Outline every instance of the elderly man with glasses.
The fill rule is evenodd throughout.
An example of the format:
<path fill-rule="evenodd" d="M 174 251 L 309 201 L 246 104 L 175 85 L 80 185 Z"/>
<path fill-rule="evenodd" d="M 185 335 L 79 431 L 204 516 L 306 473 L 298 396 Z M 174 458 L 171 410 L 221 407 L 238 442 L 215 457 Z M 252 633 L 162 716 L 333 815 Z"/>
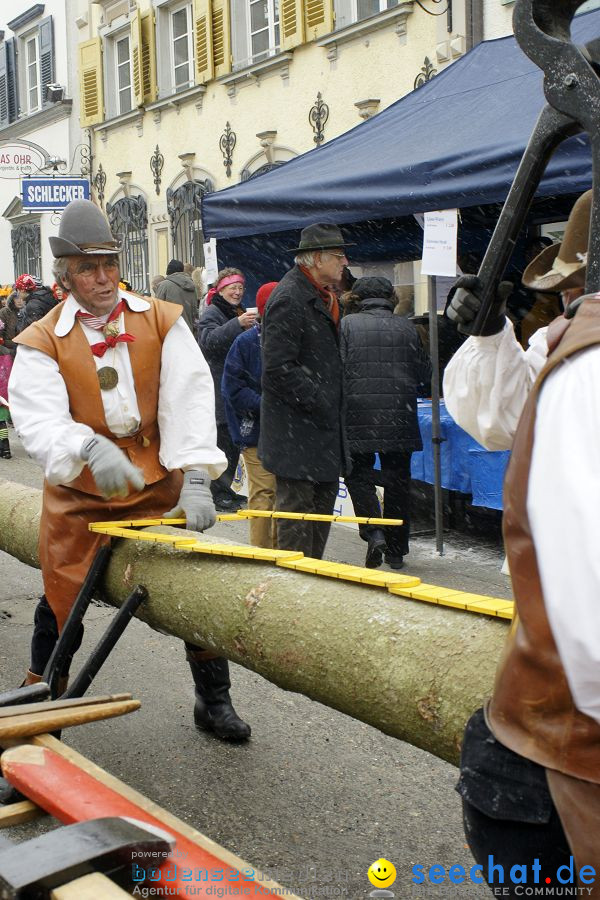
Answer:
<path fill-rule="evenodd" d="M 59 284 L 70 292 L 68 298 L 15 338 L 19 346 L 9 385 L 11 409 L 16 429 L 28 453 L 45 471 L 39 550 L 45 592 L 36 609 L 28 684 L 39 682 L 98 546 L 110 538 L 88 531 L 89 522 L 168 516 L 185 517 L 189 528 L 203 532 L 216 522 L 209 482 L 224 470 L 227 460 L 217 446 L 212 378 L 206 362 L 182 316 L 182 306 L 142 297 L 119 289 L 119 246 L 102 211 L 89 200 L 77 200 L 65 207 L 58 235 L 49 238 L 55 260 L 54 273 Z M 246 740 L 251 728 L 237 716 L 229 696 L 228 660 L 198 646 L 186 643 L 186 652 L 196 690 L 195 726 L 228 740 Z M 61 673 L 64 691 L 70 663 L 67 659 Z"/>
<path fill-rule="evenodd" d="M 348 261 L 344 251 L 346 246 L 341 231 L 334 225 L 316 224 L 302 230 L 299 248 L 295 248 L 295 265 L 281 280 L 269 299 L 263 321 L 263 370 L 260 435 L 258 453 L 264 468 L 276 475 L 276 510 L 281 511 L 332 514 L 340 476 L 346 468 L 342 424 L 342 373 L 338 334 L 340 314 L 335 287 L 339 284 Z M 279 520 L 278 525 L 278 548 L 300 550 L 308 557 L 322 558 L 330 524 L 295 520 Z"/>

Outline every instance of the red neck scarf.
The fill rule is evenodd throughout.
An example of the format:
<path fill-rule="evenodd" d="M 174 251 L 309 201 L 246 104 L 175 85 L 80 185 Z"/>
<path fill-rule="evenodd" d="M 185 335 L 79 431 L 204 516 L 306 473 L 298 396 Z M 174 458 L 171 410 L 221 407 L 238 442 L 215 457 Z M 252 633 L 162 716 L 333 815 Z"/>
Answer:
<path fill-rule="evenodd" d="M 103 357 L 107 349 L 114 347 L 120 342 L 132 342 L 136 337 L 126 332 L 122 333 L 115 333 L 115 326 L 109 328 L 110 324 L 119 318 L 121 313 L 126 307 L 125 301 L 121 300 L 111 312 L 107 318 L 93 316 L 92 314 L 78 310 L 76 314 L 76 318 L 85 320 L 85 325 L 95 330 L 102 331 L 105 337 L 105 341 L 98 342 L 91 345 L 92 353 L 99 358 Z"/>
<path fill-rule="evenodd" d="M 337 328 L 339 324 L 340 315 L 338 299 L 334 292 L 319 284 L 313 277 L 308 269 L 300 264 L 299 269 L 314 287 L 318 291 L 319 295 L 327 307 Z"/>

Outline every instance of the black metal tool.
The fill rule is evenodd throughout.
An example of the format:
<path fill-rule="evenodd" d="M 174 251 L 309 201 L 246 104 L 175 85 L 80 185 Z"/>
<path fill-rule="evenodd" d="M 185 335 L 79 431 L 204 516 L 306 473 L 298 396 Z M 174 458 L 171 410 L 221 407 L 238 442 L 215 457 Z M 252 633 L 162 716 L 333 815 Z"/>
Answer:
<path fill-rule="evenodd" d="M 58 695 L 58 683 L 63 671 L 65 663 L 72 652 L 73 646 L 79 634 L 83 618 L 91 601 L 95 589 L 107 566 L 111 552 L 111 545 L 102 545 L 97 551 L 77 597 L 70 611 L 67 619 L 42 676 L 44 681 L 49 685 L 52 699 L 56 699 Z"/>
<path fill-rule="evenodd" d="M 69 687 L 62 695 L 64 699 L 83 697 L 98 672 L 122 634 L 141 603 L 147 599 L 148 593 L 147 589 L 141 585 L 137 585 L 117 612 L 106 631 Z"/>
<path fill-rule="evenodd" d="M 0 707 L 32 703 L 48 699 L 50 695 L 50 689 L 47 683 L 42 682 L 11 689 L 4 692 L 0 693 Z"/>
<path fill-rule="evenodd" d="M 8 845 L 5 839 L 0 847 L 0 898 L 15 900 L 19 898 L 48 898 L 53 889 L 83 875 L 96 871 L 115 873 L 127 866 L 131 869 L 132 852 L 141 853 L 160 864 L 174 846 L 175 840 L 171 835 L 159 828 L 137 820 L 119 817 L 105 817 L 58 828 L 41 836 L 19 844 Z"/>
<path fill-rule="evenodd" d="M 587 263 L 586 294 L 600 290 L 600 39 L 595 39 L 584 46 L 578 46 L 571 41 L 570 25 L 575 13 L 585 0 L 517 0 L 513 17 L 514 34 L 523 51 L 544 72 L 544 89 L 548 104 L 541 112 L 520 164 L 479 271 L 478 276 L 482 283 L 481 306 L 470 333 L 476 335 L 481 333 L 496 295 L 497 288 L 544 171 L 553 152 L 565 138 L 583 132 L 589 133 L 592 151 L 593 199 Z"/>
<path fill-rule="evenodd" d="M 59 681 L 66 662 L 73 651 L 73 647 L 79 635 L 83 618 L 91 601 L 95 589 L 107 566 L 111 551 L 110 545 L 103 545 L 97 552 L 44 672 L 43 679 L 49 685 L 52 699 L 57 699 Z M 104 634 L 69 687 L 62 695 L 65 699 L 83 696 L 119 639 L 138 607 L 148 596 L 147 590 L 141 585 L 137 585 L 117 612 Z"/>

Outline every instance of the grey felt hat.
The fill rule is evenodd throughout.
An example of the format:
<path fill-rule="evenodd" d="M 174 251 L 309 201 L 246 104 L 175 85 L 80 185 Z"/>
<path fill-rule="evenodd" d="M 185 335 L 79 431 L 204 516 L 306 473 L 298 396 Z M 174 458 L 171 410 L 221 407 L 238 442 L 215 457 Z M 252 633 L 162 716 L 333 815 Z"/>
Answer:
<path fill-rule="evenodd" d="M 341 231 L 336 225 L 326 224 L 316 224 L 305 227 L 301 232 L 300 247 L 291 248 L 291 252 L 299 252 L 315 250 L 322 250 L 345 247 L 355 245 L 345 242 Z"/>
<path fill-rule="evenodd" d="M 107 218 L 98 206 L 90 200 L 74 200 L 66 206 L 61 218 L 58 236 L 49 237 L 50 248 L 55 258 L 76 255 L 107 255 L 118 254 L 121 249 L 121 243 L 112 233 Z"/>

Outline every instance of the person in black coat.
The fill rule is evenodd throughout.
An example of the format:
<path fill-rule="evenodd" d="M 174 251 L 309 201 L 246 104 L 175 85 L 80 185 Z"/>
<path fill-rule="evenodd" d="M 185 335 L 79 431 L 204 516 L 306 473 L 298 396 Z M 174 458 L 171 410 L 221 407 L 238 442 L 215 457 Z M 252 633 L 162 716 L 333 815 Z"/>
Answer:
<path fill-rule="evenodd" d="M 337 297 L 331 287 L 339 283 L 347 259 L 343 250 L 345 245 L 340 229 L 331 225 L 314 225 L 303 229 L 294 267 L 281 280 L 270 297 L 262 327 L 263 365 L 260 433 L 258 454 L 264 467 L 276 475 L 276 510 L 331 514 L 338 491 L 340 473 L 345 468 L 342 444 L 342 376 L 338 337 L 339 309 Z M 300 550 L 307 556 L 322 558 L 330 524 L 278 519 L 278 548 Z"/>
<path fill-rule="evenodd" d="M 383 551 L 387 562 L 393 569 L 401 568 L 409 547 L 410 501 L 410 464 L 412 452 L 422 448 L 417 411 L 417 397 L 428 395 L 431 376 L 431 366 L 415 327 L 408 319 L 393 314 L 395 302 L 393 286 L 387 278 L 365 276 L 354 283 L 349 299 L 355 312 L 344 317 L 341 324 L 340 342 L 346 403 L 345 432 L 352 460 L 352 469 L 346 480 L 356 515 L 377 517 L 381 515 L 376 492 L 376 483 L 384 487 L 384 508 L 386 517 L 404 519 L 403 526 L 388 526 L 384 529 L 369 525 L 359 525 L 360 535 L 368 544 L 366 565 L 372 569 L 381 565 Z M 376 452 L 379 456 L 381 470 L 374 470 Z"/>
<path fill-rule="evenodd" d="M 231 438 L 221 392 L 221 385 L 225 359 L 230 348 L 236 338 L 256 322 L 256 312 L 247 311 L 241 303 L 244 291 L 244 276 L 239 269 L 227 268 L 219 272 L 215 286 L 207 295 L 207 304 L 198 323 L 198 342 L 209 365 L 213 379 L 215 394 L 215 411 L 217 427 L 217 444 L 227 457 L 228 467 L 220 477 L 211 483 L 211 490 L 216 509 L 220 511 L 235 511 L 240 505 L 238 497 L 231 487 L 238 463 L 240 451 Z"/>
<path fill-rule="evenodd" d="M 61 301 L 54 294 L 50 287 L 43 285 L 30 293 L 27 302 L 20 315 L 19 320 L 19 333 L 36 321 L 42 318 Z"/>

